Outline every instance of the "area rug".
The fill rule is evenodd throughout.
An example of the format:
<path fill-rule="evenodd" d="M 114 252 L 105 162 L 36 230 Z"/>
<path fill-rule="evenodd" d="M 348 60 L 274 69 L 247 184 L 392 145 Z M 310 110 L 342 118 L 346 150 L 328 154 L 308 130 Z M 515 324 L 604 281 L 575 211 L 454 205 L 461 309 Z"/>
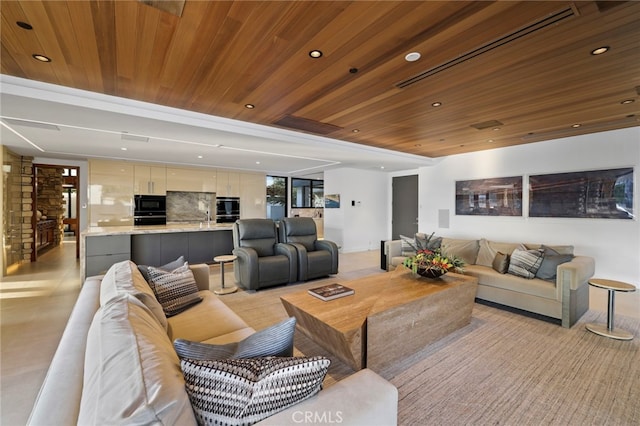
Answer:
<path fill-rule="evenodd" d="M 585 323 L 592 322 L 606 323 L 606 314 L 590 310 L 571 329 L 476 303 L 471 324 L 437 342 L 384 374 L 399 390 L 399 425 L 640 425 L 640 320 L 617 316 L 615 325 L 633 333 L 637 337 L 631 341 L 619 341 L 599 336 L 586 330 Z"/>

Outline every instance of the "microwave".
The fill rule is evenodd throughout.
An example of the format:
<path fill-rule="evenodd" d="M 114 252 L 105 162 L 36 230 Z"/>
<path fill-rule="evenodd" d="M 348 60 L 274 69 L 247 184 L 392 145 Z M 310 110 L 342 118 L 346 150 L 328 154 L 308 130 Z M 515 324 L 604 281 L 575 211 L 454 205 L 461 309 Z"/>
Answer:
<path fill-rule="evenodd" d="M 135 213 L 164 212 L 162 213 L 166 214 L 166 196 L 154 195 L 134 195 L 135 207 Z"/>
<path fill-rule="evenodd" d="M 239 197 L 217 197 L 216 200 L 216 222 L 221 223 L 232 223 L 240 218 L 240 201 Z"/>
<path fill-rule="evenodd" d="M 150 195 L 134 195 L 134 225 L 162 225 L 166 224 L 166 196 Z"/>

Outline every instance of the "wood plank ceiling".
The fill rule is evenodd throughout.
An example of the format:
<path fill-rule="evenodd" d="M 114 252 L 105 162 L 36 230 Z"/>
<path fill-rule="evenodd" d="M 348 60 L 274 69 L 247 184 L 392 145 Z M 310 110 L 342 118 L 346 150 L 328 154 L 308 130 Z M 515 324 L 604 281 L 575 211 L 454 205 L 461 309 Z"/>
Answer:
<path fill-rule="evenodd" d="M 640 2 L 502 1 L 498 2 L 428 1 L 185 1 L 180 17 L 137 1 L 1 1 L 1 72 L 5 74 L 272 126 L 282 126 L 347 141 L 432 157 L 496 148 L 639 125 L 640 99 Z M 422 58 L 412 63 L 404 59 L 409 52 L 420 52 Z M 610 46 L 609 52 L 596 56 L 589 52 L 600 46 Z M 51 57 L 49 64 L 32 59 L 33 53 Z M 316 48 L 324 53 L 319 59 L 310 58 L 309 52 Z M 421 77 L 402 88 L 397 84 L 415 76 Z M 31 30 L 20 27 L 17 22 L 29 23 Z"/>

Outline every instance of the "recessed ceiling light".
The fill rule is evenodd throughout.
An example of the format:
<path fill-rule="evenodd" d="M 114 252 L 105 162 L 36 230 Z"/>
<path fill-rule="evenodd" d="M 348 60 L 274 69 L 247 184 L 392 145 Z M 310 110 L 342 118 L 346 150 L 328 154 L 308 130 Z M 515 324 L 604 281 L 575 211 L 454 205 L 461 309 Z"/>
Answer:
<path fill-rule="evenodd" d="M 410 52 L 412 53 L 408 53 L 405 57 L 405 60 L 409 62 L 414 62 L 421 58 L 421 54 L 418 52 Z"/>
<path fill-rule="evenodd" d="M 245 104 L 245 108 L 250 109 L 254 109 L 255 107 L 255 105 L 251 104 Z"/>
<path fill-rule="evenodd" d="M 440 102 L 434 102 L 430 105 L 433 107 L 439 107 L 443 104 Z"/>
<path fill-rule="evenodd" d="M 380 166 L 380 169 L 385 169 L 385 167 L 384 166 Z"/>
<path fill-rule="evenodd" d="M 501 129 L 498 127 L 496 127 L 491 130 L 495 131 L 499 131 Z"/>
<path fill-rule="evenodd" d="M 323 55 L 322 51 L 318 50 L 312 50 L 309 52 L 309 56 L 315 59 L 318 58 L 319 58 Z"/>
<path fill-rule="evenodd" d="M 488 139 L 487 142 L 492 143 L 495 141 L 492 139 Z"/>
<path fill-rule="evenodd" d="M 577 128 L 581 127 L 581 124 L 573 124 L 572 126 L 573 128 Z"/>
<path fill-rule="evenodd" d="M 198 155 L 197 157 L 198 159 L 202 159 L 204 157 L 202 155 Z"/>
<path fill-rule="evenodd" d="M 33 28 L 29 23 L 21 21 L 17 21 L 16 24 L 20 27 L 27 30 L 32 30 Z"/>
<path fill-rule="evenodd" d="M 121 147 L 122 152 L 123 151 L 127 151 L 128 148 L 124 147 Z"/>
<path fill-rule="evenodd" d="M 37 60 L 43 62 L 51 62 L 51 59 L 48 57 L 44 55 L 38 54 L 33 54 L 32 57 Z"/>
<path fill-rule="evenodd" d="M 254 162 L 258 165 L 260 164 L 260 161 L 258 161 Z"/>
<path fill-rule="evenodd" d="M 591 51 L 591 54 L 594 55 L 599 55 L 607 52 L 610 48 L 609 46 L 602 46 Z"/>
<path fill-rule="evenodd" d="M 624 105 L 633 103 L 636 101 L 633 99 L 627 99 L 620 102 L 620 103 Z"/>
<path fill-rule="evenodd" d="M 352 132 L 355 133 L 359 133 L 360 130 L 358 129 L 353 129 Z"/>

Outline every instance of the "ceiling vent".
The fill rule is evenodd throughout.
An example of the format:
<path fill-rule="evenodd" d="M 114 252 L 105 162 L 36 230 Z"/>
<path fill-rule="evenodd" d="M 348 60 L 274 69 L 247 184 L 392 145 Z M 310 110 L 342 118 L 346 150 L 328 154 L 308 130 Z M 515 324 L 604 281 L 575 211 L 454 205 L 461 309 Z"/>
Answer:
<path fill-rule="evenodd" d="M 121 138 L 122 140 L 140 142 L 149 142 L 149 138 L 148 137 L 140 136 L 129 134 L 125 132 L 121 132 Z"/>
<path fill-rule="evenodd" d="M 277 121 L 273 122 L 275 125 L 316 134 L 327 135 L 339 130 L 342 130 L 342 127 L 330 124 L 290 115 L 287 115 Z"/>
<path fill-rule="evenodd" d="M 473 124 L 470 126 L 479 130 L 483 130 L 489 128 L 493 128 L 500 127 L 504 125 L 503 123 L 497 120 L 492 120 L 484 122 Z"/>
<path fill-rule="evenodd" d="M 21 120 L 19 119 L 3 118 L 7 123 L 19 126 L 35 128 L 56 131 L 60 131 L 60 128 L 58 126 L 51 124 L 34 121 Z"/>
<path fill-rule="evenodd" d="M 397 88 L 405 88 L 426 78 L 485 53 L 549 26 L 554 25 L 568 18 L 575 16 L 574 10 L 569 7 L 534 23 L 506 35 L 498 39 L 483 45 L 452 60 L 427 70 L 417 75 L 396 83 Z"/>
<path fill-rule="evenodd" d="M 165 12 L 181 17 L 183 12 L 184 7 L 186 0 L 138 0 L 139 2 L 150 6 L 158 9 Z"/>

